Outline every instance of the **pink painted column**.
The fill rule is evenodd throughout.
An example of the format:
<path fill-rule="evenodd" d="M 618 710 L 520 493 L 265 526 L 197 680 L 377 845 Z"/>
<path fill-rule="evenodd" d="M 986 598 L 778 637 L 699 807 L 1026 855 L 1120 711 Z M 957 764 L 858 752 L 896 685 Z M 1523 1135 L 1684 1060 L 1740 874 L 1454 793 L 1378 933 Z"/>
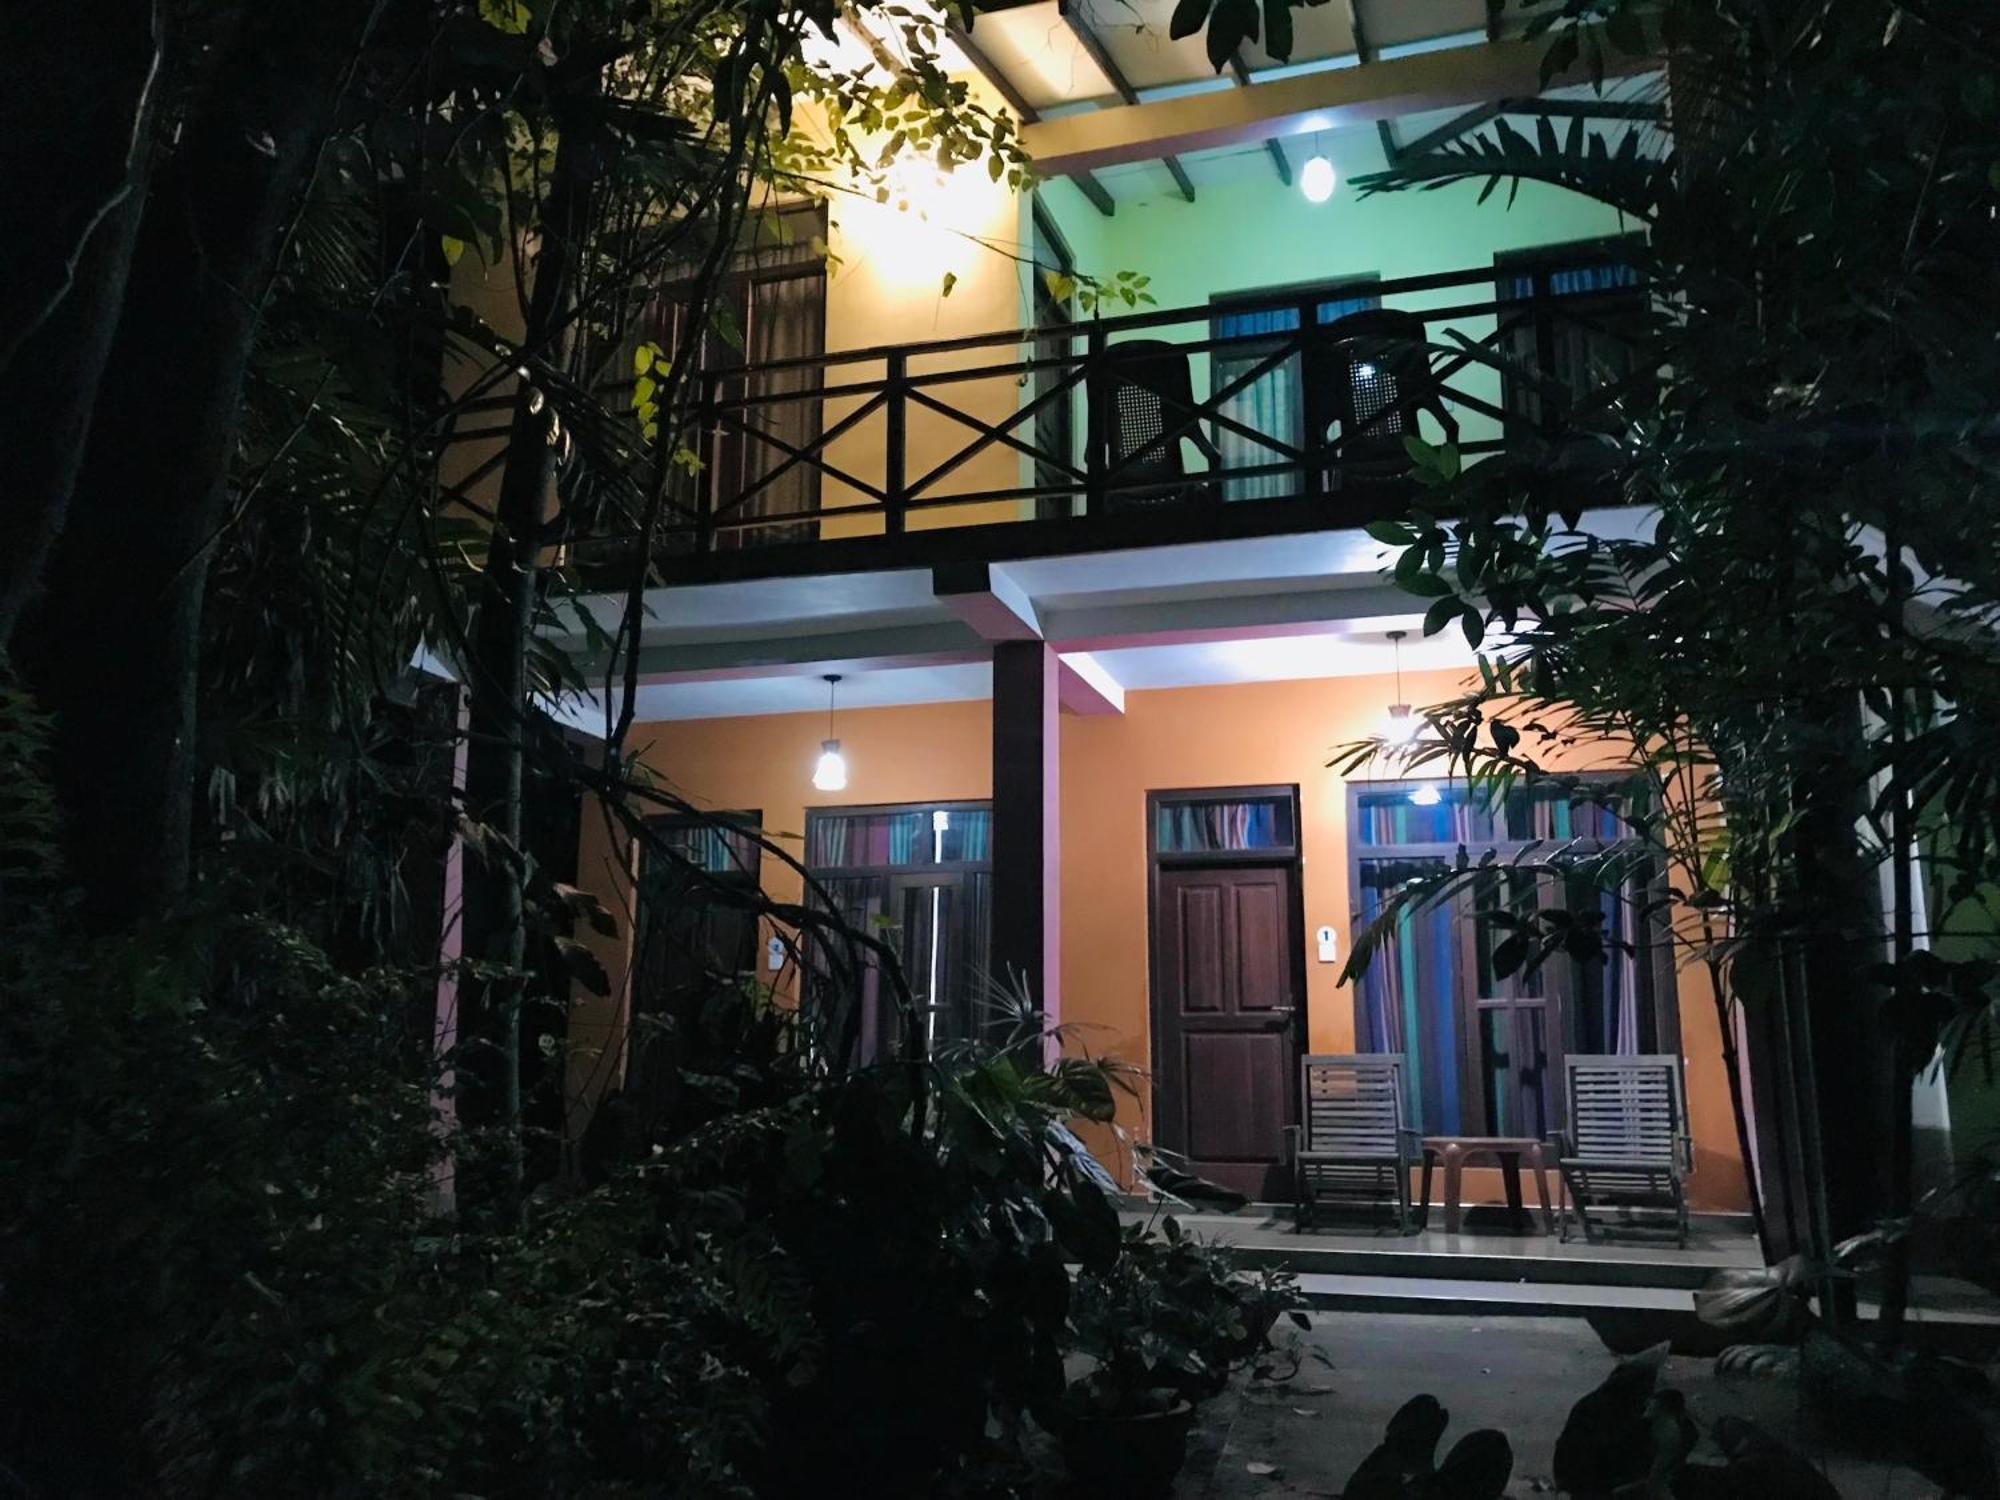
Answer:
<path fill-rule="evenodd" d="M 450 1059 L 458 1044 L 460 966 L 464 957 L 464 839 L 455 830 L 445 850 L 441 884 L 438 978 L 433 1019 L 432 1054 L 435 1059 Z M 447 696 L 449 716 L 455 728 L 451 781 L 454 807 L 462 804 L 468 752 L 468 694 L 455 684 L 440 684 L 435 690 Z M 449 1142 L 456 1132 L 455 1069 L 447 1062 L 436 1075 L 432 1100 L 434 1128 Z M 449 1149 L 441 1155 L 433 1171 L 433 1202 L 439 1212 L 450 1214 L 455 1208 L 455 1157 Z"/>
<path fill-rule="evenodd" d="M 1019 975 L 1050 1024 L 1060 1020 L 1060 931 L 1059 662 L 1056 652 L 1042 641 L 1017 641 L 994 645 L 991 963 L 995 977 L 1011 987 Z"/>

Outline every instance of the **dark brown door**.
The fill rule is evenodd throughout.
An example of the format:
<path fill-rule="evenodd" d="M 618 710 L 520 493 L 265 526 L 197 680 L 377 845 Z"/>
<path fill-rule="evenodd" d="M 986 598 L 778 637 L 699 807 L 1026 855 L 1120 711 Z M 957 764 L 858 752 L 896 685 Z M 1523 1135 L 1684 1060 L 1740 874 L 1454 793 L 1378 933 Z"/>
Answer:
<path fill-rule="evenodd" d="M 1296 1120 L 1298 1016 L 1303 997 L 1303 963 L 1292 865 L 1229 865 L 1159 870 L 1153 940 L 1153 1003 L 1155 1139 L 1160 1146 L 1185 1158 L 1190 1171 L 1256 1198 L 1275 1202 L 1287 1196 L 1284 1131 Z"/>

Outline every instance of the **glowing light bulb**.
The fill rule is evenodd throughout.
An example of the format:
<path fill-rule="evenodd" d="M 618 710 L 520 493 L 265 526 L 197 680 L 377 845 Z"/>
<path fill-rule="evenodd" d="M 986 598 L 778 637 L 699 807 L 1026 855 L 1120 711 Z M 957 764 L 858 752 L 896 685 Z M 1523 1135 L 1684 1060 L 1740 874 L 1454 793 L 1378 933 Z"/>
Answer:
<path fill-rule="evenodd" d="M 1409 800 L 1413 805 L 1426 807 L 1438 805 L 1442 800 L 1440 790 L 1432 783 L 1423 783 L 1414 788 L 1410 793 Z"/>
<path fill-rule="evenodd" d="M 1300 189 L 1307 200 L 1313 203 L 1324 203 L 1332 196 L 1337 185 L 1337 175 L 1331 161 L 1323 155 L 1315 155 L 1306 162 L 1301 171 L 1299 181 Z"/>
<path fill-rule="evenodd" d="M 813 774 L 812 783 L 816 789 L 823 791 L 840 791 L 847 787 L 847 769 L 838 739 L 829 739 L 822 742 L 822 751 Z"/>
<path fill-rule="evenodd" d="M 1408 746 L 1418 738 L 1422 729 L 1422 721 L 1415 716 L 1409 704 L 1399 703 L 1390 706 L 1382 737 L 1391 746 Z"/>

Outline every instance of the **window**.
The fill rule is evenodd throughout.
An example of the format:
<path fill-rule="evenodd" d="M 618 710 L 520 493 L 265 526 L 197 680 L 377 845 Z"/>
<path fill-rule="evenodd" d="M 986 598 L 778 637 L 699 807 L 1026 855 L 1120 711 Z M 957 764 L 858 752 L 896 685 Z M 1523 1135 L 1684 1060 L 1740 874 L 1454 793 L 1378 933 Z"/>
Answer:
<path fill-rule="evenodd" d="M 1210 391 L 1220 393 L 1274 355 L 1284 342 L 1277 336 L 1297 332 L 1307 314 L 1323 326 L 1350 314 L 1380 305 L 1373 275 L 1313 286 L 1281 289 L 1215 300 L 1211 309 L 1211 337 L 1241 341 L 1212 351 Z M 1233 421 L 1297 449 L 1304 445 L 1301 359 L 1295 351 L 1282 364 L 1258 376 L 1220 403 L 1220 411 Z M 1231 428 L 1218 426 L 1214 436 L 1222 470 L 1230 471 L 1286 462 L 1280 453 Z M 1296 472 L 1282 470 L 1224 479 L 1223 492 L 1227 500 L 1270 498 L 1300 493 L 1302 480 Z"/>
<path fill-rule="evenodd" d="M 807 811 L 805 864 L 814 880 L 849 925 L 878 937 L 895 953 L 916 1005 L 914 1016 L 898 1015 L 878 969 L 864 971 L 853 1008 L 829 986 L 822 993 L 822 1021 L 835 1054 L 873 1061 L 908 1052 L 917 1041 L 927 1050 L 981 1032 L 990 953 L 990 805 L 960 802 Z M 922 1026 L 921 1038 L 908 1035 L 910 1025 Z"/>
<path fill-rule="evenodd" d="M 757 929 L 752 897 L 758 888 L 761 850 L 755 836 L 761 816 L 754 812 L 719 814 L 714 820 L 675 816 L 648 820 L 665 849 L 643 848 L 639 880 L 634 1005 L 635 1013 L 668 1017 L 716 987 L 756 973 Z"/>
<path fill-rule="evenodd" d="M 826 283 L 824 210 L 818 207 L 759 217 L 746 232 L 749 243 L 736 253 L 718 286 L 710 324 L 699 340 L 699 369 L 717 378 L 716 394 L 733 415 L 708 442 L 709 470 L 700 476 L 682 476 L 678 500 L 692 508 L 700 485 L 708 487 L 714 498 L 718 546 L 726 548 L 811 539 L 815 530 L 809 520 L 779 525 L 780 519 L 809 517 L 819 506 L 819 470 L 811 463 L 791 463 L 787 449 L 811 449 L 821 431 L 820 368 L 813 364 L 737 375 L 740 370 L 824 354 Z M 672 351 L 687 333 L 684 288 L 669 283 L 647 311 L 639 336 Z M 770 517 L 767 525 L 729 526 Z M 688 400 L 698 399 L 698 386 L 689 385 Z"/>
<path fill-rule="evenodd" d="M 1490 882 L 1442 906 L 1412 914 L 1377 954 L 1356 990 L 1357 1043 L 1361 1050 L 1404 1053 L 1413 1118 L 1430 1133 L 1537 1136 L 1560 1126 L 1563 1056 L 1679 1050 L 1670 953 L 1651 941 L 1638 914 L 1652 883 L 1643 873 L 1614 895 L 1578 882 L 1566 891 L 1503 868 Z M 1463 847 L 1475 860 L 1491 849 L 1505 861 L 1535 841 L 1611 843 L 1627 835 L 1622 819 L 1604 806 L 1519 789 L 1490 811 L 1460 788 L 1447 788 L 1435 805 L 1412 804 L 1407 786 L 1377 786 L 1352 790 L 1350 812 L 1357 930 L 1374 921 L 1395 889 L 1414 877 L 1448 867 Z M 1576 912 L 1599 905 L 1607 934 L 1620 946 L 1602 961 L 1550 960 L 1533 973 L 1499 974 L 1493 951 L 1505 934 L 1483 919 L 1496 912 L 1533 910 L 1537 905 Z"/>
<path fill-rule="evenodd" d="M 1629 237 L 1548 247 L 1496 256 L 1496 294 L 1503 299 L 1541 299 L 1537 305 L 1502 311 L 1503 328 L 1498 347 L 1502 360 L 1502 407 L 1508 415 L 1508 436 L 1544 428 L 1545 416 L 1560 417 L 1561 413 L 1544 410 L 1544 386 L 1528 372 L 1544 371 L 1572 410 L 1585 407 L 1593 394 L 1631 373 L 1632 337 L 1646 310 L 1646 296 L 1632 258 L 1639 242 Z"/>
<path fill-rule="evenodd" d="M 1219 798 L 1157 798 L 1155 805 L 1155 851 L 1164 855 L 1182 855 L 1290 850 L 1296 846 L 1294 799 L 1289 794 Z"/>

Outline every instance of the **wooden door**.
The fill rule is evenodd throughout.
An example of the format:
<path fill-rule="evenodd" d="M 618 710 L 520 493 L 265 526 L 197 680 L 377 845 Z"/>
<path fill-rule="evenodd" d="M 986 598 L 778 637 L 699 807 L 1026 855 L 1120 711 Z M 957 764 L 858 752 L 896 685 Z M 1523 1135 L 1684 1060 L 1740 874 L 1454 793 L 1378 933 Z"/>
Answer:
<path fill-rule="evenodd" d="M 1157 877 L 1153 940 L 1154 1138 L 1162 1148 L 1186 1158 L 1189 1170 L 1260 1200 L 1278 1201 L 1288 1197 L 1285 1130 L 1296 1121 L 1298 1035 L 1304 983 L 1294 865 L 1238 864 L 1161 869 Z"/>

